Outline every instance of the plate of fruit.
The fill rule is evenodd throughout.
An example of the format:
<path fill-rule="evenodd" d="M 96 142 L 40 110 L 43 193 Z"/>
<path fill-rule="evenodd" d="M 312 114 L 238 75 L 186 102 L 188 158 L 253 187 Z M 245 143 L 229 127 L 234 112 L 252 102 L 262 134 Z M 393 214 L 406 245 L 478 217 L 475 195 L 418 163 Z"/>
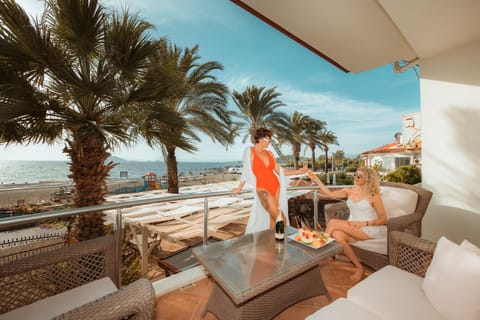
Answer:
<path fill-rule="evenodd" d="M 289 238 L 295 241 L 303 244 L 312 248 L 317 249 L 326 245 L 334 241 L 328 234 L 320 231 L 316 231 L 302 228 L 299 228 L 297 233 L 289 236 Z"/>

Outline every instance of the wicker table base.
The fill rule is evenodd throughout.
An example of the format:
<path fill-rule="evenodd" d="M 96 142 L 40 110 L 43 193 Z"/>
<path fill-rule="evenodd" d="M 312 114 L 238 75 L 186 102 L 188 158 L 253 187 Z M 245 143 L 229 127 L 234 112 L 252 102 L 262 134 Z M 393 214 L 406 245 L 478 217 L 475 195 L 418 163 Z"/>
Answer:
<path fill-rule="evenodd" d="M 257 319 L 261 320 L 273 318 L 284 310 L 301 301 L 315 296 L 327 294 L 327 298 L 331 301 L 331 298 L 323 282 L 321 275 L 319 265 L 299 275 L 239 305 L 235 304 L 225 291 L 215 282 L 214 288 L 204 311 L 202 317 L 208 312 L 212 313 L 219 319 L 252 319 Z"/>

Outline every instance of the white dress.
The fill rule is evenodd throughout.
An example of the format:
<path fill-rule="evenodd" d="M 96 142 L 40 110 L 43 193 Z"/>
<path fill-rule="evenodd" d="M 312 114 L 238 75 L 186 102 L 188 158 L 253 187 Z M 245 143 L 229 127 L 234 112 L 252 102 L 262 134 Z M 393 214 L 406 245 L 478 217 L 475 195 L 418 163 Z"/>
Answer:
<path fill-rule="evenodd" d="M 243 172 L 240 181 L 243 181 L 250 186 L 253 190 L 254 199 L 246 229 L 245 234 L 252 233 L 268 229 L 270 228 L 270 216 L 263 206 L 258 198 L 256 190 L 256 178 L 252 170 L 251 147 L 246 147 L 243 153 Z M 288 210 L 288 201 L 286 187 L 288 184 L 287 177 L 286 179 L 282 168 L 280 168 L 280 175 L 278 176 L 280 185 L 279 200 L 279 204 L 287 219 L 286 225 L 289 225 Z"/>
<path fill-rule="evenodd" d="M 349 221 L 365 221 L 374 220 L 378 218 L 376 211 L 366 199 L 355 202 L 349 198 L 348 198 L 346 202 L 350 212 Z M 361 228 L 370 238 L 385 238 L 387 230 L 385 224 L 380 226 L 365 226 Z"/>

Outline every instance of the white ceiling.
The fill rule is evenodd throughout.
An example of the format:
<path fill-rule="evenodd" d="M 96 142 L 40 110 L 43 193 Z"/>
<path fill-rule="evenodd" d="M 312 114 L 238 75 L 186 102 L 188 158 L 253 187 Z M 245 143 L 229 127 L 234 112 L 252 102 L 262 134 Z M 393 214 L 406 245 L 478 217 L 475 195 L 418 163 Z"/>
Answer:
<path fill-rule="evenodd" d="M 231 0 L 315 52 L 341 68 L 353 72 L 360 72 L 401 60 L 409 61 L 418 58 L 423 59 L 465 44 L 480 38 L 480 0 Z"/>

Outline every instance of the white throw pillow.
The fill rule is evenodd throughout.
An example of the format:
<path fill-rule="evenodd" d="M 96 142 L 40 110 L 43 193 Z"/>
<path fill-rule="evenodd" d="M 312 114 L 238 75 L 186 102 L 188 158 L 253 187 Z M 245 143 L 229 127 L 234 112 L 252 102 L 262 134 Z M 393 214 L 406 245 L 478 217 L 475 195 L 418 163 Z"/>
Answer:
<path fill-rule="evenodd" d="M 480 255 L 480 248 L 476 246 L 472 243 L 465 239 L 460 245 L 462 247 L 478 255 Z"/>
<path fill-rule="evenodd" d="M 479 301 L 480 293 L 480 256 L 452 242 L 444 237 L 438 241 L 431 265 L 427 270 L 425 278 L 423 282 L 423 289 L 427 298 L 434 307 L 444 316 L 448 319 L 476 320 L 480 319 L 480 305 Z"/>
<path fill-rule="evenodd" d="M 418 194 L 412 190 L 394 187 L 382 186 L 381 189 L 381 194 L 385 209 L 386 213 L 388 219 L 414 213 L 417 205 L 418 199 Z"/>

